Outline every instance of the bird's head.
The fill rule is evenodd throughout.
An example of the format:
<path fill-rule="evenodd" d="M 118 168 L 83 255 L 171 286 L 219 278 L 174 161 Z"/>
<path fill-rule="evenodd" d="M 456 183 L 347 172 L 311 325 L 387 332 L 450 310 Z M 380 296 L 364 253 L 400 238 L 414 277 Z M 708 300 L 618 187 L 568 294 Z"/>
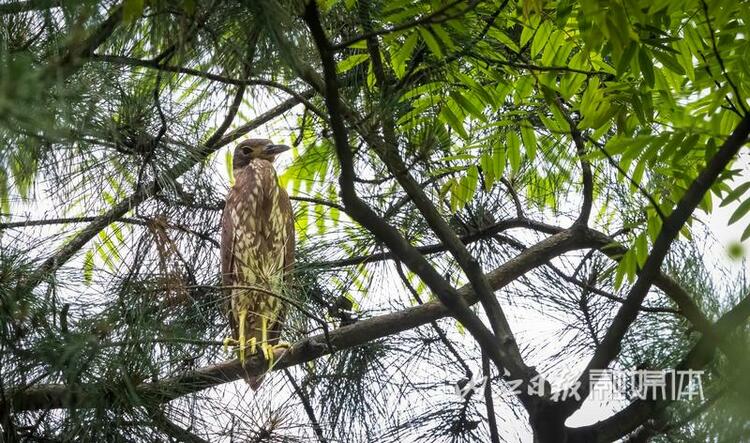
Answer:
<path fill-rule="evenodd" d="M 245 167 L 254 159 L 262 159 L 273 162 L 278 154 L 290 149 L 290 146 L 274 144 L 269 139 L 248 139 L 239 143 L 235 149 L 233 159 L 233 169 L 239 169 Z"/>

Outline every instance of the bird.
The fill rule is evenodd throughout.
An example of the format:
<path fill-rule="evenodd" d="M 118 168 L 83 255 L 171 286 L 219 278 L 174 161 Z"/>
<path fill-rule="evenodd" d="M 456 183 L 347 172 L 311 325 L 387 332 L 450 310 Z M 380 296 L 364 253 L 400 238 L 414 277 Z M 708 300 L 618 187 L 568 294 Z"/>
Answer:
<path fill-rule="evenodd" d="M 274 350 L 288 345 L 279 341 L 282 328 L 288 306 L 279 295 L 289 281 L 294 261 L 295 232 L 292 207 L 288 194 L 280 185 L 273 164 L 278 154 L 289 150 L 290 146 L 275 144 L 267 139 L 246 139 L 235 147 L 232 160 L 232 166 L 235 182 L 228 192 L 221 222 L 221 243 L 220 247 L 222 283 L 228 292 L 227 309 L 232 336 L 224 340 L 225 349 L 232 345 L 243 365 L 248 354 L 253 355 L 259 350 L 271 369 L 273 365 Z M 263 375 L 256 377 L 250 376 L 245 379 L 253 390 L 257 390 L 262 380 Z"/>

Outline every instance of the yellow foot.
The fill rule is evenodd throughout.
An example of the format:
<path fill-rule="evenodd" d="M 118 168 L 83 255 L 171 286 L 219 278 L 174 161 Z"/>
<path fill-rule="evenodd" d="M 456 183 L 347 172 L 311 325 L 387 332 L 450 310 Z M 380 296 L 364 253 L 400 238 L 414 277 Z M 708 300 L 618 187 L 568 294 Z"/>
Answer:
<path fill-rule="evenodd" d="M 257 344 L 257 340 L 254 336 L 244 341 L 244 345 L 241 340 L 239 340 L 229 337 L 228 337 L 223 340 L 223 348 L 225 352 L 229 352 L 229 348 L 232 348 L 231 353 L 237 353 L 239 358 L 242 363 L 246 360 L 245 356 L 246 354 L 246 350 L 249 350 L 249 355 L 253 355 L 256 353 L 258 345 Z"/>
<path fill-rule="evenodd" d="M 240 342 L 231 337 L 226 337 L 223 341 L 223 348 L 224 352 L 228 352 L 230 346 L 233 347 L 237 346 Z"/>
<path fill-rule="evenodd" d="M 275 345 L 271 345 L 267 343 L 260 344 L 261 350 L 265 359 L 268 364 L 268 370 L 271 370 L 273 368 L 275 361 L 275 350 L 280 349 L 289 349 L 291 344 L 284 342 L 280 342 Z"/>

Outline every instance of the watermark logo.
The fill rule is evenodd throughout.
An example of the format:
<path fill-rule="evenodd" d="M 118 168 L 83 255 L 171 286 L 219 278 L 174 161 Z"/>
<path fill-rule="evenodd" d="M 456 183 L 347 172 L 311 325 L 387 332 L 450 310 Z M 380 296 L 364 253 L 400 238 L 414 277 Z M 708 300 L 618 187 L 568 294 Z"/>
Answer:
<path fill-rule="evenodd" d="M 591 370 L 589 374 L 589 393 L 592 400 L 605 401 L 620 399 L 667 400 L 675 401 L 700 399 L 705 400 L 702 380 L 704 370 L 690 370 L 660 369 L 656 370 L 638 369 L 602 369 L 600 370 Z M 564 401 L 570 398 L 580 400 L 580 381 L 574 376 L 565 378 L 562 383 L 550 383 L 540 375 L 534 376 L 525 386 L 522 380 L 509 379 L 509 372 L 505 369 L 504 378 L 511 394 L 521 394 L 525 388 L 527 395 L 543 396 L 546 384 L 552 386 L 553 390 L 550 398 L 554 401 Z M 464 399 L 473 392 L 480 391 L 488 380 L 486 376 L 482 377 L 477 376 L 469 380 L 463 380 L 455 386 L 455 394 Z"/>

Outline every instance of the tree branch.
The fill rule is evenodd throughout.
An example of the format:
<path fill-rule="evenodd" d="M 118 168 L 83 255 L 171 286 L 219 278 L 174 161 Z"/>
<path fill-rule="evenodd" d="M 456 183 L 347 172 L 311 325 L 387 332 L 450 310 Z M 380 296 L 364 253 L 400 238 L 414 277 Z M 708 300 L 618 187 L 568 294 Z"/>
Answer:
<path fill-rule="evenodd" d="M 450 315 L 451 311 L 439 301 L 431 301 L 424 304 L 381 316 L 360 320 L 352 325 L 337 328 L 329 333 L 330 347 L 324 333 L 300 340 L 287 351 L 279 350 L 273 370 L 278 370 L 316 359 L 335 351 L 356 347 L 377 339 L 409 330 Z M 155 382 L 139 384 L 134 391 L 140 400 L 154 402 L 166 402 L 170 400 L 242 378 L 247 375 L 259 375 L 267 371 L 267 364 L 262 357 L 254 356 L 246 361 L 244 368 L 237 359 L 201 368 Z M 113 390 L 116 384 L 109 380 L 99 384 L 70 385 L 60 384 L 42 384 L 21 389 L 10 388 L 4 395 L 15 411 L 64 408 L 102 408 L 113 407 L 121 400 Z M 588 237 L 580 231 L 563 231 L 539 242 L 487 274 L 487 279 L 495 290 L 499 290 L 530 270 L 561 254 L 577 249 L 593 247 L 598 243 L 596 239 Z M 476 304 L 477 298 L 469 284 L 455 291 L 466 305 Z"/>
<path fill-rule="evenodd" d="M 61 6 L 62 2 L 61 0 L 28 0 L 26 1 L 16 1 L 16 2 L 0 4 L 0 15 L 14 14 L 38 10 L 43 10 Z"/>
<path fill-rule="evenodd" d="M 327 116 L 317 107 L 311 103 L 305 95 L 297 92 L 291 88 L 273 80 L 259 79 L 239 79 L 179 66 L 162 64 L 154 60 L 148 60 L 116 55 L 102 54 L 93 54 L 88 58 L 91 60 L 119 65 L 140 67 L 144 67 L 160 71 L 178 73 L 197 77 L 226 84 L 241 86 L 265 86 L 280 90 L 297 99 L 322 119 L 327 120 Z"/>
<path fill-rule="evenodd" d="M 465 236 L 460 237 L 460 241 L 467 245 L 492 236 L 507 229 L 520 228 L 526 228 L 549 234 L 554 234 L 563 230 L 562 228 L 535 221 L 522 218 L 513 218 L 504 220 Z M 371 254 L 351 257 L 335 260 L 309 263 L 309 266 L 316 268 L 335 268 L 358 265 L 380 261 L 389 260 L 396 258 L 392 252 L 381 252 Z M 447 247 L 442 242 L 433 244 L 415 247 L 416 250 L 423 255 L 433 254 L 447 251 Z"/>
<path fill-rule="evenodd" d="M 474 8 L 480 2 L 476 0 L 471 1 L 467 7 L 456 14 L 448 15 L 446 13 L 449 9 L 460 4 L 464 0 L 454 0 L 436 11 L 422 18 L 400 24 L 387 29 L 369 31 L 336 45 L 331 46 L 331 50 L 334 52 L 348 47 L 358 42 L 382 35 L 385 35 L 405 30 L 425 24 L 435 24 L 458 18 L 462 16 Z"/>
<path fill-rule="evenodd" d="M 662 400 L 637 400 L 611 417 L 592 425 L 579 428 L 571 429 L 571 436 L 575 437 L 575 441 L 598 442 L 611 442 L 623 437 L 645 422 L 654 414 L 664 410 L 671 402 L 672 392 L 667 392 L 666 399 Z M 750 313 L 750 296 L 747 296 L 723 316 L 712 326 L 715 336 L 723 343 L 735 329 L 746 323 Z M 714 355 L 716 348 L 712 340 L 707 337 L 702 337 L 693 347 L 681 362 L 674 369 L 680 371 L 689 369 L 698 370 L 710 362 Z M 673 384 L 669 376 L 665 385 L 669 388 Z"/>
<path fill-rule="evenodd" d="M 583 199 L 579 215 L 575 222 L 576 224 L 586 226 L 592 209 L 594 188 L 593 175 L 590 163 L 586 157 L 586 149 L 584 140 L 580 130 L 578 128 L 577 123 L 570 115 L 563 103 L 562 98 L 558 94 L 554 103 L 565 119 L 569 126 L 570 134 L 576 148 L 576 153 L 579 158 L 582 172 L 583 184 Z"/>
<path fill-rule="evenodd" d="M 81 66 L 82 62 L 94 52 L 97 48 L 103 44 L 121 22 L 123 12 L 122 5 L 117 5 L 111 11 L 107 19 L 103 22 L 84 39 L 80 41 L 76 40 L 71 43 L 61 56 L 51 61 L 45 68 L 44 75 L 50 78 L 56 77 L 64 79 L 69 77 Z"/>
<path fill-rule="evenodd" d="M 404 239 L 396 229 L 386 223 L 364 202 L 356 195 L 354 184 L 354 170 L 353 159 L 342 111 L 344 107 L 340 100 L 336 75 L 336 66 L 330 46 L 321 24 L 316 2 L 308 2 L 303 17 L 309 28 L 322 60 L 324 79 L 323 91 L 330 118 L 336 152 L 341 166 L 340 185 L 342 198 L 350 216 L 380 239 L 414 272 L 421 277 L 425 283 L 450 310 L 455 318 L 460 321 L 478 342 L 487 352 L 498 367 L 506 368 L 513 378 L 528 381 L 534 371 L 524 364 L 508 328 L 498 330 L 504 334 L 500 337 L 500 348 L 497 340 L 465 302 L 457 293 L 415 248 Z M 498 303 L 481 274 L 477 261 L 471 258 L 472 262 L 466 261 L 469 277 L 474 285 L 479 278 L 481 293 L 480 298 L 489 306 Z M 496 309 L 489 312 L 490 318 L 495 320 L 492 325 L 502 325 L 501 321 L 505 320 L 501 310 Z M 443 238 L 443 242 L 453 240 L 452 249 L 465 249 L 455 236 Z M 522 393 L 519 398 L 528 408 L 537 399 Z M 415 204 L 423 211 L 421 202 L 415 200 Z M 412 189 L 406 188 L 407 192 L 415 196 Z M 441 218 L 435 222 L 446 224 Z M 368 143 L 375 149 L 376 144 Z"/>
<path fill-rule="evenodd" d="M 256 128 L 289 110 L 300 102 L 295 98 L 290 98 L 226 135 L 224 133 L 233 120 L 239 106 L 245 87 L 241 86 L 238 91 L 223 123 L 207 141 L 162 175 L 134 192 L 86 227 L 41 264 L 27 284 L 31 289 L 39 284 L 44 278 L 53 273 L 68 260 L 104 228 L 161 190 L 165 183 L 171 182 L 189 170 L 208 156 L 222 147 L 246 134 Z M 312 91 L 305 93 L 312 96 Z"/>
<path fill-rule="evenodd" d="M 589 370 L 606 368 L 619 353 L 622 340 L 630 326 L 637 316 L 640 307 L 652 284 L 659 275 L 661 266 L 673 241 L 704 195 L 746 142 L 750 133 L 750 115 L 746 115 L 686 191 L 674 210 L 665 221 L 648 257 L 626 299 L 615 316 L 608 330 L 587 366 L 579 378 L 581 400 L 570 399 L 562 405 L 566 417 L 579 408 L 589 391 Z"/>
<path fill-rule="evenodd" d="M 322 429 L 317 419 L 313 408 L 309 400 L 308 396 L 296 382 L 290 371 L 288 369 L 284 369 L 283 371 L 298 397 L 299 397 L 305 411 L 309 419 L 313 429 L 320 443 L 327 443 L 327 440 L 323 434 Z"/>
<path fill-rule="evenodd" d="M 486 406 L 488 419 L 488 424 L 490 432 L 490 439 L 491 443 L 500 443 L 499 434 L 497 424 L 497 419 L 495 415 L 494 403 L 492 395 L 492 383 L 491 368 L 489 360 L 483 353 L 482 360 L 483 376 L 486 377 L 484 389 L 484 398 Z"/>

